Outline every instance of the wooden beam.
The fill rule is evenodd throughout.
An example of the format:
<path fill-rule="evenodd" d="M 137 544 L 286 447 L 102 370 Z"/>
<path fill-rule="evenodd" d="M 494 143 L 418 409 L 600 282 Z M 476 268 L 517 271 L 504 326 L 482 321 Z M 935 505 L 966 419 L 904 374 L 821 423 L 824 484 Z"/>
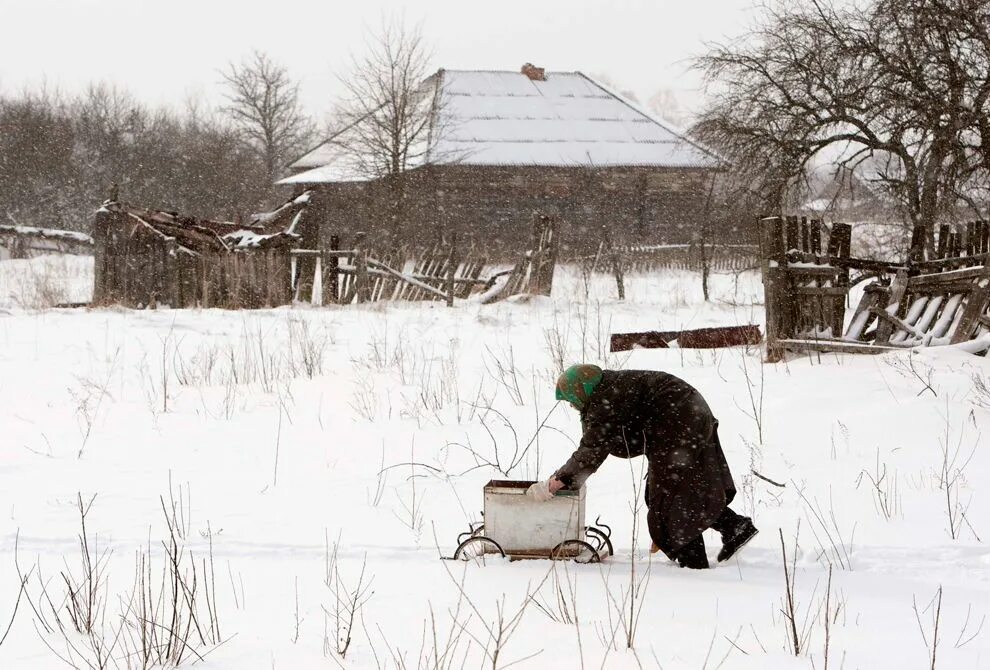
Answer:
<path fill-rule="evenodd" d="M 613 334 L 610 339 L 610 352 L 626 351 L 636 348 L 667 348 L 674 340 L 679 348 L 689 348 L 704 349 L 759 344 L 763 338 L 758 326 L 754 325 L 706 328 L 680 331 L 651 331 L 636 333 L 627 333 Z"/>
<path fill-rule="evenodd" d="M 971 285 L 969 293 L 965 296 L 966 304 L 955 330 L 950 336 L 950 344 L 956 344 L 967 341 L 972 338 L 981 317 L 984 313 L 990 300 L 990 268 L 982 268 L 984 277 L 988 280 L 985 287 L 975 282 Z"/>
<path fill-rule="evenodd" d="M 777 341 L 779 345 L 788 351 L 799 352 L 845 353 L 875 355 L 892 351 L 904 350 L 898 347 L 867 344 L 824 339 L 820 340 L 800 339 L 785 339 Z"/>
<path fill-rule="evenodd" d="M 883 309 L 873 306 L 867 310 L 879 319 L 888 321 L 897 328 L 919 338 L 924 338 L 925 334 Z"/>
<path fill-rule="evenodd" d="M 791 294 L 796 295 L 823 296 L 830 296 L 834 297 L 839 296 L 845 297 L 849 291 L 844 287 L 807 287 L 799 286 L 791 289 Z"/>
<path fill-rule="evenodd" d="M 902 299 L 903 300 L 908 284 L 908 276 L 906 271 L 899 271 L 892 282 L 890 290 L 888 303 L 887 307 L 895 307 L 895 311 L 899 310 Z M 893 324 L 889 319 L 878 320 L 875 343 L 881 345 L 887 344 L 892 334 Z M 891 315 L 884 310 L 885 314 Z"/>
<path fill-rule="evenodd" d="M 911 277 L 908 281 L 908 288 L 912 290 L 920 287 L 933 285 L 944 284 L 954 281 L 960 281 L 973 280 L 982 277 L 986 269 L 982 267 L 976 267 L 953 270 L 946 272 L 918 275 Z"/>

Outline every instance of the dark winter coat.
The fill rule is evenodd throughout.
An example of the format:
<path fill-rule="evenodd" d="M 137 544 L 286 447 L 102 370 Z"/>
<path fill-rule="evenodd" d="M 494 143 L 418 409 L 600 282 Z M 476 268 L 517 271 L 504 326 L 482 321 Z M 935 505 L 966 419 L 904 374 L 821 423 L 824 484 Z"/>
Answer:
<path fill-rule="evenodd" d="M 581 413 L 583 434 L 579 447 L 554 476 L 570 488 L 579 488 L 589 476 L 597 470 L 609 455 L 624 458 L 646 455 L 649 465 L 646 489 L 648 524 L 653 542 L 670 557 L 712 524 L 734 497 L 736 490 L 717 435 L 717 423 L 708 405 L 699 392 L 683 380 L 664 372 L 628 370 L 606 371 Z"/>

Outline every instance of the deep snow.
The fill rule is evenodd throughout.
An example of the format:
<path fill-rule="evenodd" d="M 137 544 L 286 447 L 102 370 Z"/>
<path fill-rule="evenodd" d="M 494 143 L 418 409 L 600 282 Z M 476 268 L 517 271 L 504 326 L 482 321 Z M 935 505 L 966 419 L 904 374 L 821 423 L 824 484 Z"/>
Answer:
<path fill-rule="evenodd" d="M 698 278 L 688 272 L 629 278 L 626 302 L 618 302 L 606 276 L 590 284 L 561 268 L 553 298 L 445 308 L 434 304 L 225 312 L 219 311 L 35 310 L 16 290 L 47 275 L 37 260 L 0 268 L 0 636 L 16 597 L 15 536 L 21 569 L 42 569 L 54 598 L 65 591 L 56 573 L 79 564 L 77 495 L 94 500 L 86 521 L 101 550 L 108 549 L 105 626 L 111 631 L 133 587 L 135 551 L 150 546 L 159 568 L 163 527 L 160 497 L 181 496 L 190 518 L 186 546 L 199 561 L 213 553 L 221 646 L 196 665 L 205 668 L 435 667 L 421 659 L 455 635 L 457 654 L 442 667 L 492 667 L 489 632 L 500 608 L 510 620 L 532 594 L 559 619 L 553 584 L 574 583 L 578 624 L 556 622 L 531 600 L 498 658 L 497 667 L 529 668 L 824 668 L 824 594 L 831 564 L 829 668 L 930 668 L 934 607 L 925 609 L 942 586 L 936 668 L 990 668 L 990 639 L 982 623 L 990 611 L 989 455 L 981 437 L 990 425 L 986 359 L 946 349 L 868 357 L 821 355 L 764 366 L 759 349 L 606 351 L 610 332 L 762 322 L 758 276 L 717 276 L 714 302 L 702 303 Z M 582 360 L 615 367 L 664 369 L 687 379 L 709 398 L 740 493 L 734 508 L 753 515 L 762 532 L 737 558 L 710 571 L 690 572 L 648 555 L 643 511 L 634 547 L 632 509 L 642 495 L 642 463 L 610 460 L 588 483 L 588 517 L 611 525 L 617 554 L 601 566 L 532 562 L 445 563 L 466 523 L 480 519 L 482 485 L 511 464 L 548 414 L 547 423 L 509 477 L 545 477 L 566 458 L 581 432 L 574 412 L 553 402 L 552 381 L 560 365 Z M 325 627 L 333 633 L 334 596 L 324 583 L 327 546 L 339 540 L 338 575 L 353 589 L 363 568 L 370 586 L 345 659 L 324 652 Z M 57 634 L 47 636 L 24 600 L 0 654 L 0 668 L 64 668 L 54 652 L 67 653 Z M 807 649 L 793 657 L 782 612 L 785 592 L 779 529 L 796 560 L 797 624 Z M 627 650 L 622 620 L 633 566 L 641 610 L 633 651 Z M 73 286 L 53 282 L 69 301 L 85 291 L 88 268 L 72 265 Z M 780 489 L 750 475 L 751 468 L 787 486 Z M 718 553 L 717 538 L 708 536 L 709 555 Z M 32 577 L 27 593 L 37 599 L 40 589 Z M 459 583 L 467 599 L 457 608 Z"/>

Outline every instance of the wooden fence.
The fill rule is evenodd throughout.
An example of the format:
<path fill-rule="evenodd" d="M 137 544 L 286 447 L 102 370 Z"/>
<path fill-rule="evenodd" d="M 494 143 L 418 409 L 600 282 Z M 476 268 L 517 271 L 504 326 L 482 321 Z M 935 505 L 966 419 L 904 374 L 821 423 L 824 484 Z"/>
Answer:
<path fill-rule="evenodd" d="M 349 304 L 355 302 L 441 300 L 450 302 L 455 298 L 465 298 L 489 285 L 489 280 L 480 278 L 487 266 L 484 257 L 472 250 L 462 257 L 454 257 L 455 245 L 438 244 L 422 249 L 407 248 L 390 252 L 379 252 L 366 248 L 363 238 L 359 238 L 354 249 L 346 250 L 339 249 L 339 238 L 332 236 L 331 249 L 323 250 L 296 249 L 289 252 L 293 260 L 293 293 L 297 301 L 321 304 Z M 316 257 L 315 271 L 321 281 L 305 281 L 299 272 L 303 267 L 297 260 L 304 257 Z"/>
<path fill-rule="evenodd" d="M 767 323 L 768 358 L 778 359 L 784 351 L 843 351 L 873 353 L 907 347 L 973 343 L 967 347 L 976 351 L 990 346 L 990 267 L 990 225 L 979 221 L 957 227 L 941 226 L 932 246 L 932 258 L 921 262 L 878 261 L 850 257 L 851 226 L 839 223 L 828 225 L 794 218 L 771 217 L 760 221 L 762 261 Z M 850 287 L 865 282 L 862 299 L 846 322 L 846 305 Z M 828 242 L 823 254 L 821 241 L 826 234 Z"/>
<path fill-rule="evenodd" d="M 496 273 L 478 248 L 461 249 L 453 238 L 425 248 L 385 252 L 373 249 L 363 234 L 358 234 L 351 249 L 340 249 L 339 238 L 331 237 L 329 250 L 299 249 L 302 238 L 299 222 L 310 199 L 301 196 L 246 225 L 184 217 L 173 213 L 136 209 L 109 200 L 98 212 L 94 224 L 95 252 L 94 305 L 121 304 L 133 307 L 217 307 L 230 309 L 272 307 L 297 301 L 347 305 L 354 302 L 440 300 L 451 306 L 455 300 L 477 295 L 479 302 L 490 302 L 519 293 L 550 294 L 557 253 L 557 217 L 538 213 L 534 215 L 532 245 L 512 268 Z"/>
<path fill-rule="evenodd" d="M 703 271 L 706 265 L 712 272 L 736 272 L 759 269 L 759 245 L 731 244 L 703 245 L 697 244 L 638 245 L 616 245 L 610 250 L 604 241 L 596 254 L 570 258 L 570 262 L 593 265 L 593 271 L 615 271 L 611 266 L 610 251 L 614 253 L 619 262 L 621 271 L 628 273 L 648 273 L 667 270 Z"/>
<path fill-rule="evenodd" d="M 556 217 L 536 213 L 534 217 L 531 248 L 522 253 L 518 262 L 510 269 L 498 272 L 488 264 L 485 253 L 473 246 L 465 250 L 459 249 L 455 236 L 425 248 L 406 248 L 389 251 L 376 250 L 368 244 L 363 233 L 358 235 L 353 249 L 341 250 L 338 235 L 330 238 L 330 250 L 295 249 L 291 251 L 294 296 L 297 301 L 326 305 L 382 301 L 443 301 L 450 306 L 456 300 L 477 295 L 480 302 L 489 302 L 520 293 L 550 295 L 558 247 Z M 305 275 L 304 265 L 298 260 L 315 256 L 315 274 L 320 280 Z"/>

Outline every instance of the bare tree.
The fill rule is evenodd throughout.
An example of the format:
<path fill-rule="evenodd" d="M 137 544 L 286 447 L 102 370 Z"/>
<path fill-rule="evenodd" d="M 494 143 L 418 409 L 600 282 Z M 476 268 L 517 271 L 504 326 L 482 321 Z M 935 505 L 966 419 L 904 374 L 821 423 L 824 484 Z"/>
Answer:
<path fill-rule="evenodd" d="M 238 65 L 233 63 L 221 74 L 227 89 L 226 97 L 228 102 L 225 110 L 243 134 L 255 147 L 262 159 L 270 182 L 275 182 L 280 171 L 290 158 L 309 142 L 313 131 L 313 124 L 303 111 L 299 98 L 299 84 L 293 81 L 285 67 L 273 61 L 264 52 L 254 51 L 252 55 Z"/>
<path fill-rule="evenodd" d="M 352 58 L 349 72 L 339 78 L 345 92 L 338 111 L 343 130 L 333 139 L 357 169 L 365 178 L 381 180 L 387 188 L 387 215 L 392 233 L 399 229 L 405 208 L 406 170 L 427 162 L 442 123 L 440 85 L 441 73 L 427 75 L 431 56 L 424 44 L 420 28 L 407 26 L 395 20 L 385 20 L 377 33 L 368 36 L 365 54 Z"/>
<path fill-rule="evenodd" d="M 936 221 L 951 215 L 961 203 L 973 204 L 972 187 L 986 172 L 988 163 L 982 155 L 981 119 L 985 119 L 990 93 L 990 43 L 985 0 L 877 0 L 857 5 L 821 0 L 780 2 L 767 8 L 757 29 L 740 41 L 716 46 L 697 63 L 716 87 L 713 103 L 695 126 L 695 133 L 748 173 L 746 180 L 768 201 L 780 207 L 810 161 L 826 157 L 840 169 L 861 170 L 866 178 L 884 186 L 896 198 L 915 231 L 911 256 L 920 258 Z"/>

